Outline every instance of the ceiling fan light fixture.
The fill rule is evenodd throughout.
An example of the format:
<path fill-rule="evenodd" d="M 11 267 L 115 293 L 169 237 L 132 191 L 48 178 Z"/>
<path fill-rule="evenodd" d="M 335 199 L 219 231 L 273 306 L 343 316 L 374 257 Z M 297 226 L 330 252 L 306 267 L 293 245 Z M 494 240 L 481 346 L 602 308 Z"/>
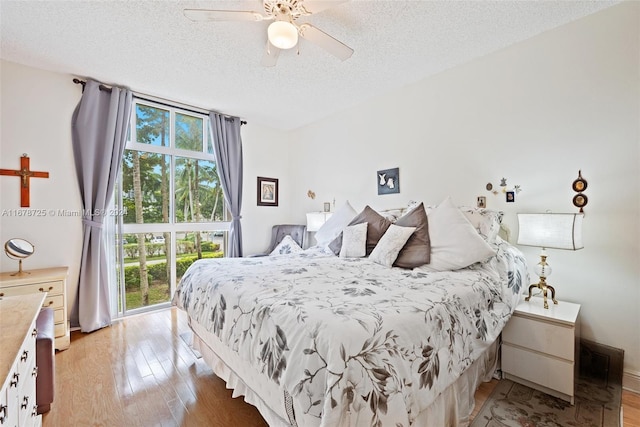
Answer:
<path fill-rule="evenodd" d="M 280 49 L 289 49 L 294 47 L 298 41 L 298 32 L 296 27 L 292 23 L 284 21 L 275 21 L 268 26 L 268 38 L 270 43 L 274 46 Z"/>

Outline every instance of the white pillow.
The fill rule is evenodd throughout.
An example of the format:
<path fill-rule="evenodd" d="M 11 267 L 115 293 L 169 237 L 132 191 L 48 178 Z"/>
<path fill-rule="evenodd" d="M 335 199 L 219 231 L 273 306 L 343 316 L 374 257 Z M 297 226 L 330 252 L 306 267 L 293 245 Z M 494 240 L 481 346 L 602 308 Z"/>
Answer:
<path fill-rule="evenodd" d="M 353 208 L 347 200 L 320 228 L 315 234 L 315 238 L 318 245 L 324 246 L 332 242 L 343 230 L 358 213 Z"/>
<path fill-rule="evenodd" d="M 386 219 L 393 223 L 402 216 L 403 216 L 405 209 L 401 208 L 397 208 L 399 209 L 389 209 L 376 211 Z"/>
<path fill-rule="evenodd" d="M 286 235 L 283 239 L 274 249 L 269 255 L 283 255 L 296 254 L 304 251 L 290 235 Z"/>
<path fill-rule="evenodd" d="M 387 267 L 391 267 L 397 258 L 399 253 L 402 249 L 415 230 L 415 227 L 404 227 L 391 224 L 385 233 L 379 241 L 369 256 L 369 259 L 377 263 Z"/>
<path fill-rule="evenodd" d="M 500 231 L 502 216 L 502 212 L 490 210 L 484 208 L 460 207 L 459 209 L 462 211 L 466 218 L 483 238 L 489 243 L 494 243 Z"/>
<path fill-rule="evenodd" d="M 349 258 L 364 257 L 366 254 L 366 243 L 368 222 L 361 223 L 351 226 L 347 226 L 343 231 L 342 244 L 339 256 L 345 258 Z"/>
<path fill-rule="evenodd" d="M 478 233 L 472 224 L 468 221 L 463 213 L 452 203 L 451 199 L 447 198 L 428 214 L 429 232 L 431 248 L 431 256 L 430 263 L 419 268 L 438 271 L 455 270 L 466 267 L 477 262 L 484 261 L 496 253 Z"/>

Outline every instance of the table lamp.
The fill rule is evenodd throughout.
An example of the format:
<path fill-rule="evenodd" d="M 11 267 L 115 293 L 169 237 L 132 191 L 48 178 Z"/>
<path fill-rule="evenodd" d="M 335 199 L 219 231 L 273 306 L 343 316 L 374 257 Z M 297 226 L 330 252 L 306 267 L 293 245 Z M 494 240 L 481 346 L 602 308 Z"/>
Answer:
<path fill-rule="evenodd" d="M 555 298 L 555 289 L 546 282 L 552 271 L 548 263 L 546 249 L 550 248 L 576 251 L 583 248 L 582 235 L 582 226 L 583 214 L 563 213 L 539 213 L 537 214 L 518 214 L 519 231 L 517 245 L 541 247 L 540 261 L 534 270 L 541 280 L 536 284 L 532 284 L 529 288 L 529 294 L 524 300 L 528 302 L 531 297 L 533 289 L 537 288 L 542 290 L 544 304 L 544 308 L 548 310 L 547 291 L 551 290 L 551 298 L 554 304 L 559 304 Z"/>

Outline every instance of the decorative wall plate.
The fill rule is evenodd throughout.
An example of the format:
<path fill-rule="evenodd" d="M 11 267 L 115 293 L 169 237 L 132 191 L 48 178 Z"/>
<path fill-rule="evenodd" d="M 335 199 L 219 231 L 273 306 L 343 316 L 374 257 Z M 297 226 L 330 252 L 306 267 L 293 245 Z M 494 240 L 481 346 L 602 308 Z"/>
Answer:
<path fill-rule="evenodd" d="M 582 213 L 582 208 L 588 203 L 588 199 L 587 196 L 581 193 L 577 193 L 573 198 L 573 205 L 581 209 L 580 210 Z"/>
<path fill-rule="evenodd" d="M 573 181 L 572 187 L 574 191 L 579 192 L 586 190 L 587 186 L 587 182 L 581 175 L 581 171 L 579 171 L 579 174 L 577 179 Z"/>

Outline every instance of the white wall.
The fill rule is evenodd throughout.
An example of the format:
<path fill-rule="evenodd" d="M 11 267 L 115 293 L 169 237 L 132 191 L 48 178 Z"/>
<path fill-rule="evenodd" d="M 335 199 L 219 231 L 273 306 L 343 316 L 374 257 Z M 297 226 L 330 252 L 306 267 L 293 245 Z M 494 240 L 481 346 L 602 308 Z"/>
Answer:
<path fill-rule="evenodd" d="M 576 252 L 549 250 L 549 262 L 555 270 L 549 281 L 556 287 L 559 299 L 582 304 L 581 319 L 583 337 L 625 350 L 626 379 L 640 379 L 640 341 L 640 151 L 639 124 L 640 112 L 639 35 L 640 3 L 624 3 L 438 75 L 293 132 L 292 158 L 313 160 L 293 165 L 295 213 L 301 220 L 305 211 L 322 209 L 321 202 L 335 197 L 338 205 L 348 198 L 357 210 L 368 204 L 375 208 L 401 207 L 412 199 L 436 205 L 448 194 L 459 204 L 475 205 L 477 195 L 486 195 L 489 208 L 504 210 L 514 240 L 517 236 L 516 212 L 576 212 L 571 185 L 580 168 L 588 183 L 584 225 L 585 249 Z M 400 167 L 400 194 L 378 196 L 375 181 L 376 170 Z M 488 181 L 497 187 L 504 176 L 509 185 L 521 185 L 523 191 L 516 196 L 516 202 L 507 204 L 502 194 L 495 196 L 484 189 Z M 539 261 L 537 248 L 522 248 L 532 267 Z M 314 202 L 304 196 L 309 188 L 320 196 Z"/>
<path fill-rule="evenodd" d="M 35 254 L 24 262 L 24 269 L 31 269 L 65 265 L 70 267 L 67 297 L 70 308 L 75 299 L 82 246 L 82 226 L 80 217 L 60 216 L 57 210 L 81 211 L 82 206 L 77 184 L 71 141 L 71 116 L 81 96 L 81 86 L 72 83 L 72 76 L 43 70 L 1 60 L 1 115 L 0 168 L 18 169 L 21 154 L 28 153 L 31 158 L 31 169 L 50 172 L 49 179 L 31 179 L 31 209 L 20 209 L 19 179 L 8 177 L 0 177 L 0 244 L 13 237 L 25 238 L 35 245 Z M 246 255 L 266 250 L 270 237 L 270 229 L 273 224 L 286 222 L 291 215 L 289 157 L 286 147 L 287 135 L 275 130 L 254 125 L 250 122 L 242 128 L 244 150 L 243 243 Z M 272 177 L 280 180 L 279 207 L 256 207 L 256 176 Z M 1 253 L 0 272 L 17 270 L 17 261 L 10 259 Z M 27 212 L 39 216 L 26 216 Z"/>
<path fill-rule="evenodd" d="M 289 152 L 288 135 L 280 131 L 252 124 L 249 118 L 248 123 L 242 127 L 244 170 L 242 218 L 243 246 L 244 254 L 249 255 L 264 252 L 269 246 L 271 234 L 271 227 L 275 224 L 290 223 L 292 202 L 291 192 L 293 179 L 290 173 L 290 166 L 293 162 Z M 257 206 L 257 176 L 278 179 L 279 189 L 279 200 L 278 207 L 264 206 Z"/>
<path fill-rule="evenodd" d="M 71 141 L 71 115 L 81 95 L 80 87 L 72 83 L 70 76 L 53 73 L 8 62 L 1 61 L 1 114 L 0 167 L 8 169 L 19 169 L 20 156 L 24 153 L 30 155 L 30 169 L 49 172 L 49 179 L 31 179 L 30 194 L 31 205 L 29 209 L 20 209 L 19 179 L 11 177 L 0 176 L 0 244 L 13 237 L 25 238 L 35 246 L 35 254 L 23 262 L 25 270 L 65 265 L 70 267 L 67 297 L 69 304 L 75 299 L 80 258 L 82 247 L 82 226 L 80 217 L 58 215 L 58 210 L 80 211 L 82 207 L 76 179 Z M 1 253 L 0 271 L 15 271 L 18 263 Z M 22 216 L 30 213 L 38 216 Z"/>

